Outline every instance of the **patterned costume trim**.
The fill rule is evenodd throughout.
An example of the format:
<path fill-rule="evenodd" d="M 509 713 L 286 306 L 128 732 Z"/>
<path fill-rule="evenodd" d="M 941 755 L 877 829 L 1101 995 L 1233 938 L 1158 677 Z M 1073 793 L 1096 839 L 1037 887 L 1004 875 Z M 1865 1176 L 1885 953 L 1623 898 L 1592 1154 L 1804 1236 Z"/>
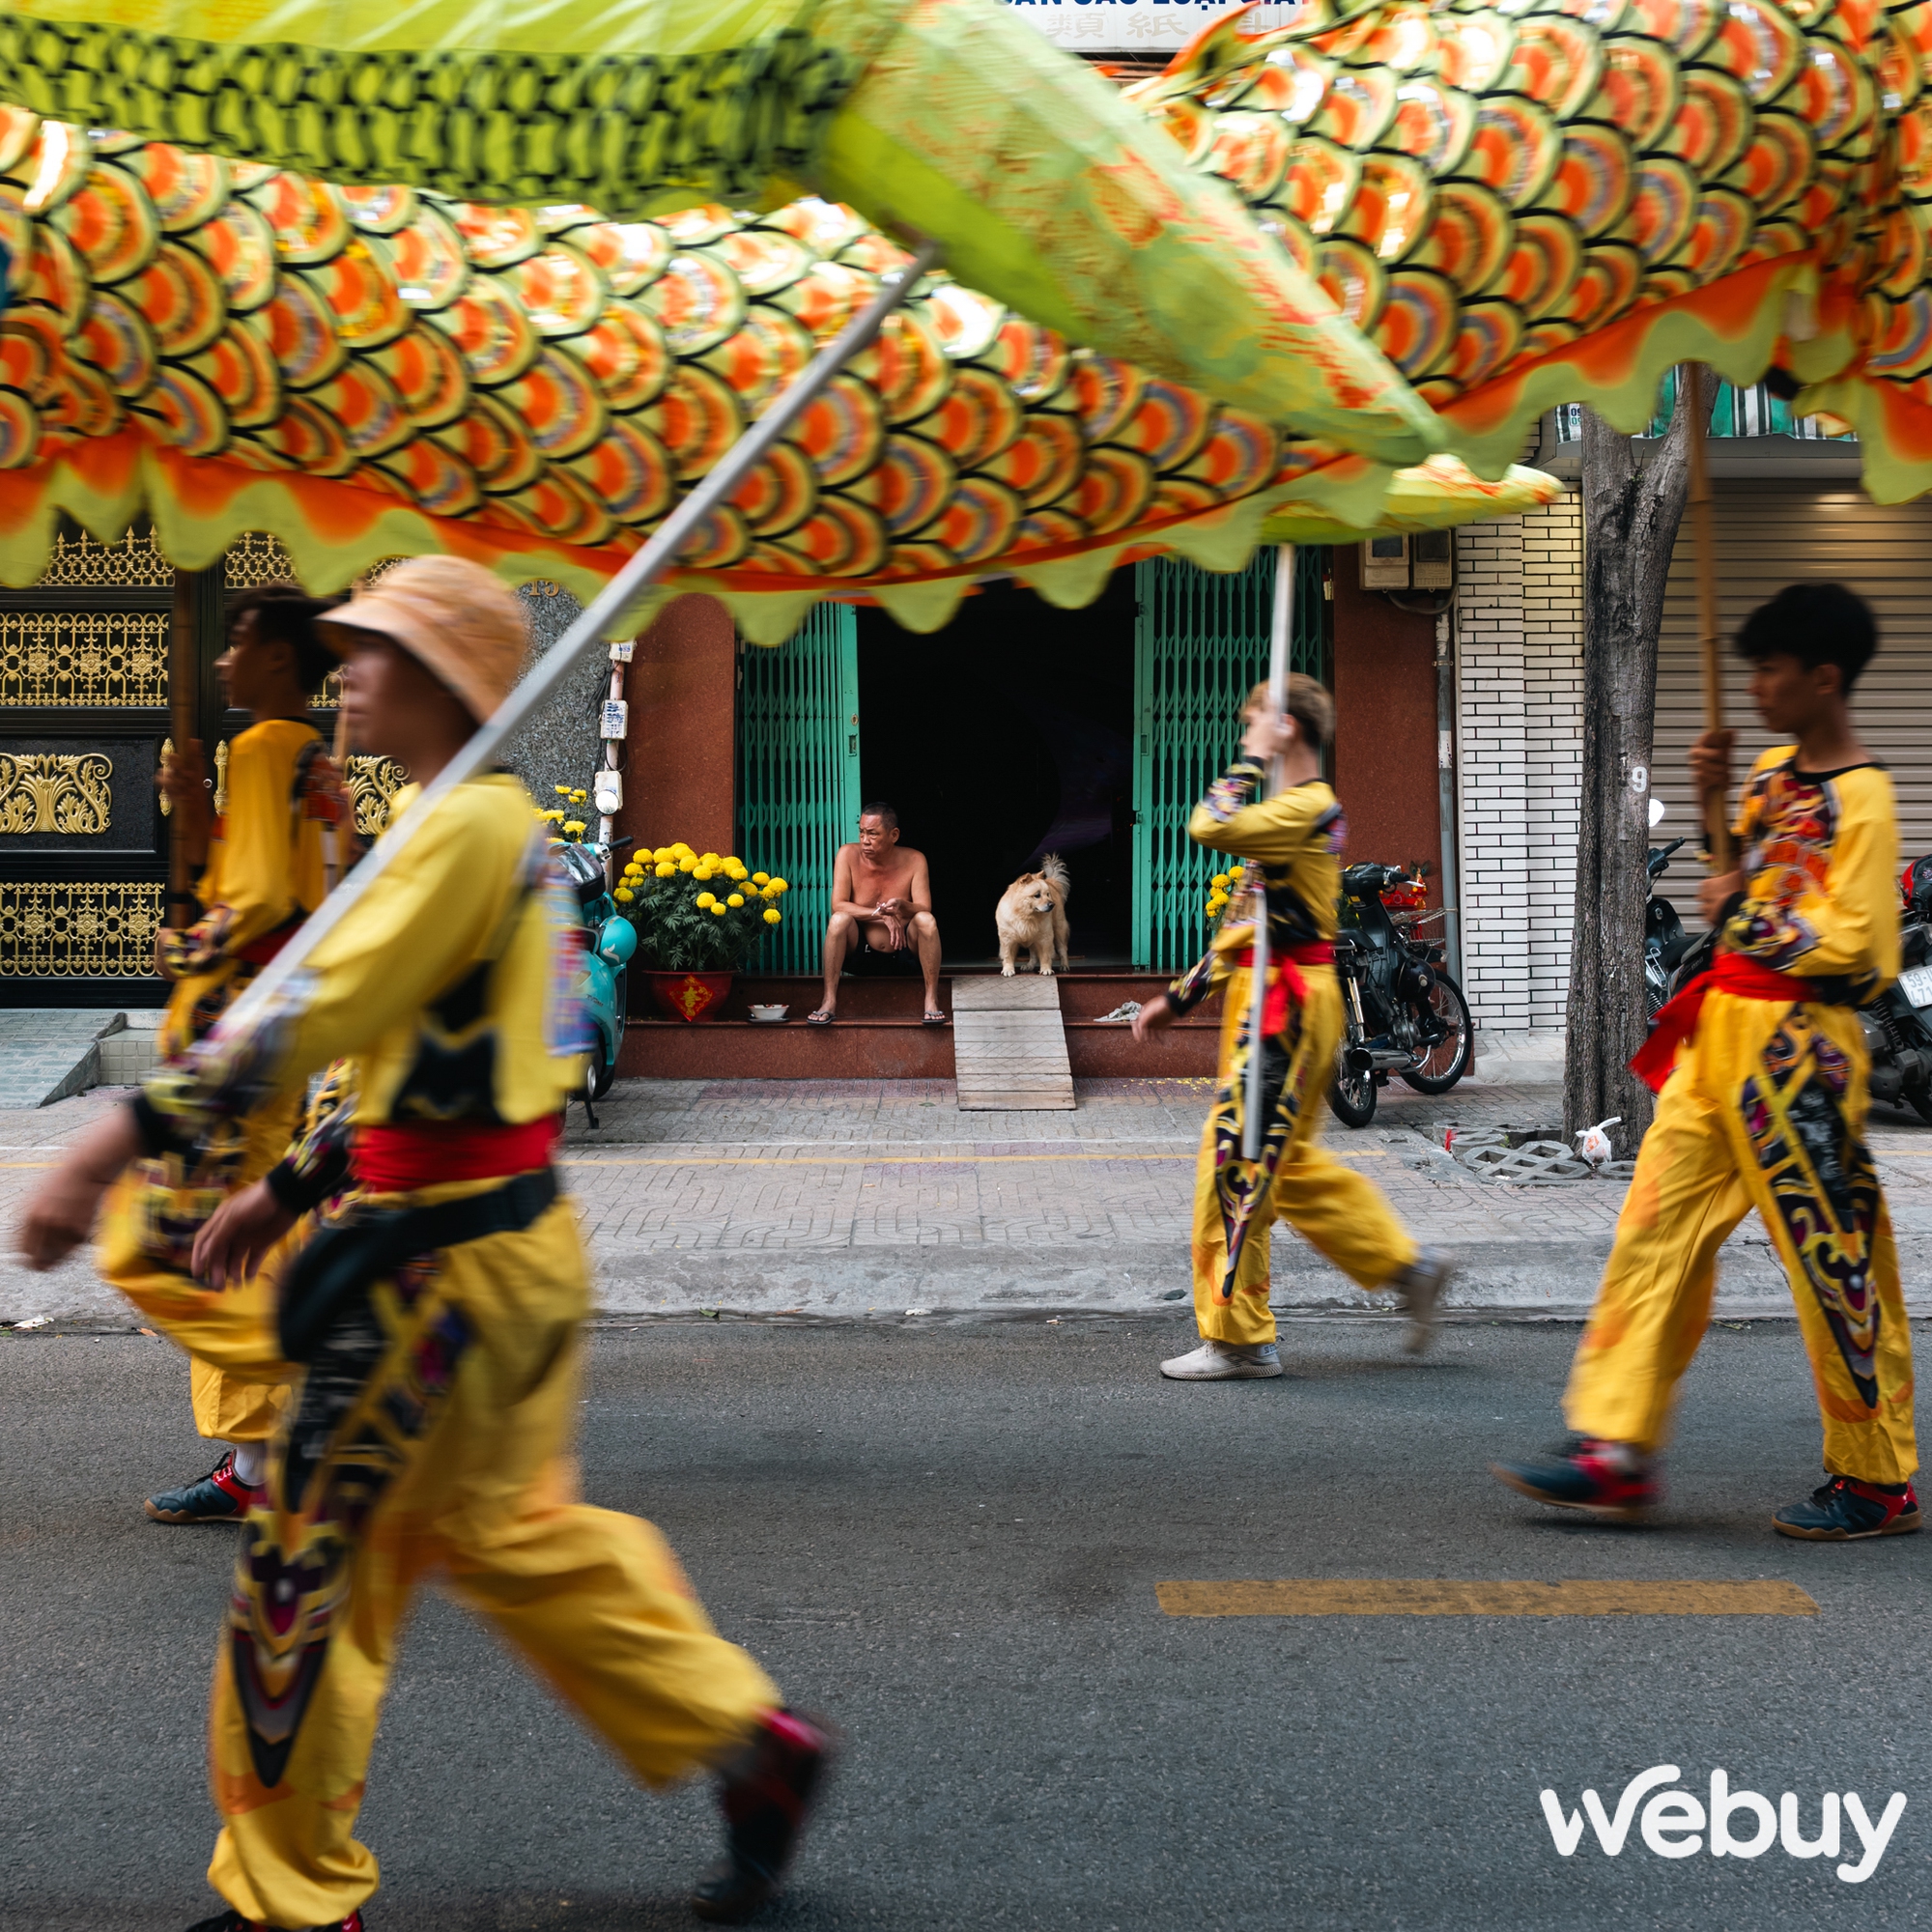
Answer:
<path fill-rule="evenodd" d="M 1245 1015 L 1213 1106 L 1214 1181 L 1226 1246 L 1225 1271 L 1215 1295 L 1223 1305 L 1233 1301 L 1241 1255 L 1259 1205 L 1267 1199 L 1284 1152 L 1293 1137 L 1309 1082 L 1307 1040 L 1301 1009 L 1291 1000 L 1283 1033 L 1262 1039 L 1262 1107 L 1266 1125 L 1257 1162 L 1242 1157 L 1246 1111 L 1246 1072 L 1250 1051 L 1251 1016 Z"/>
<path fill-rule="evenodd" d="M 229 1618 L 229 1660 L 256 1775 L 270 1790 L 280 1784 L 327 1658 L 334 1628 L 347 1603 L 352 1566 L 370 1516 L 394 1479 L 407 1470 L 445 1405 L 471 1332 L 467 1317 L 440 1294 L 439 1258 L 430 1255 L 401 1267 L 343 1313 L 309 1368 L 298 1413 L 275 1449 L 269 1479 L 269 1504 L 251 1510 L 238 1559 Z"/>
<path fill-rule="evenodd" d="M 1724 927 L 1721 949 L 1742 953 L 1778 971 L 1787 971 L 1820 945 L 1820 934 L 1799 908 L 1805 898 L 1829 899 L 1832 864 L 1844 814 L 1837 788 L 1830 778 L 1798 773 L 1794 759 L 1756 774 L 1746 788 L 1739 819 L 1744 840 L 1743 869 L 1751 882 L 1746 902 Z M 1861 1004 L 1879 989 L 1876 974 L 1833 987 L 1833 1004 Z"/>
<path fill-rule="evenodd" d="M 1787 1236 L 1859 1393 L 1868 1410 L 1878 1406 L 1876 1364 L 1882 1308 L 1871 1273 L 1872 1243 L 1881 1193 L 1869 1150 L 1848 1127 L 1842 1105 L 1852 1075 L 1846 1056 L 1833 1040 L 1812 1029 L 1802 1008 L 1795 1008 L 1764 1048 L 1759 1073 L 1747 1078 L 1737 1095 L 1740 1114 Z"/>

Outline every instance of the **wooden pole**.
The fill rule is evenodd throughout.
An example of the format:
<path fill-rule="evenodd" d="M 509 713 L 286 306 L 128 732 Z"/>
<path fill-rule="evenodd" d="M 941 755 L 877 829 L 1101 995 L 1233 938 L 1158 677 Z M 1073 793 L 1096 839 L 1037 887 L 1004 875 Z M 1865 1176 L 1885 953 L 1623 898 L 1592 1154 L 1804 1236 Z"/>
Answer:
<path fill-rule="evenodd" d="M 1263 1137 L 1263 1029 L 1269 957 L 1269 936 L 1264 876 L 1258 862 L 1247 860 L 1243 883 L 1254 907 L 1253 961 L 1244 1109 L 1243 1157 L 1250 1162 L 1259 1160 Z M 1285 708 L 1293 606 L 1294 546 L 1279 546 L 1271 635 L 1268 689 L 1270 712 L 1278 717 Z M 1267 779 L 1267 796 L 1282 788 L 1282 762 L 1278 757 L 1270 761 Z"/>
<path fill-rule="evenodd" d="M 1701 668 L 1706 729 L 1712 733 L 1725 728 L 1716 555 L 1706 445 L 1708 412 L 1702 364 L 1685 365 L 1690 387 L 1689 457 L 1690 504 L 1695 551 Z M 1707 794 L 1701 803 L 1706 824 L 1712 871 L 1720 875 L 1732 869 L 1733 860 L 1727 793 L 1720 790 Z"/>
<path fill-rule="evenodd" d="M 198 645 L 200 586 L 197 573 L 176 568 L 173 575 L 173 602 L 168 653 L 170 725 L 176 759 L 185 761 L 194 738 L 200 670 Z M 169 865 L 166 924 L 179 928 L 188 924 L 188 867 L 185 842 L 185 822 L 190 814 L 179 810 L 169 814 Z"/>

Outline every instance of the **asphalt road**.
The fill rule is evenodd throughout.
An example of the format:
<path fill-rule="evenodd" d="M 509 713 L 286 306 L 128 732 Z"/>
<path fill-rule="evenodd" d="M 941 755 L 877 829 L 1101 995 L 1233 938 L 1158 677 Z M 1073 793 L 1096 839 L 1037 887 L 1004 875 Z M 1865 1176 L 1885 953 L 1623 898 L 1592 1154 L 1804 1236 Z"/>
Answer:
<path fill-rule="evenodd" d="M 1484 1476 L 1490 1456 L 1549 1440 L 1572 1327 L 1454 1327 L 1422 1365 L 1402 1357 L 1393 1325 L 1344 1321 L 1289 1328 L 1283 1380 L 1213 1387 L 1162 1384 L 1152 1363 L 1186 1339 L 1181 1321 L 808 1326 L 685 1323 L 600 1331 L 583 1419 L 586 1492 L 663 1525 L 724 1630 L 758 1652 L 797 1702 L 837 1719 L 850 1752 L 774 1927 L 1480 1928 L 1904 1926 L 1932 1924 L 1932 1727 L 1922 1613 L 1932 1537 L 1835 1548 L 1776 1540 L 1767 1516 L 1815 1483 L 1816 1427 L 1802 1350 L 1787 1323 L 1715 1331 L 1690 1379 L 1663 1524 L 1635 1533 L 1544 1516 Z M 212 1907 L 201 1878 L 212 1834 L 199 1734 L 231 1535 L 147 1525 L 138 1495 L 200 1468 L 182 1359 L 147 1338 L 42 1335 L 0 1343 L 1 1925 L 23 1932 L 176 1932 Z M 385 1870 L 370 1932 L 641 1931 L 687 1924 L 682 1890 L 714 1851 L 703 1791 L 642 1795 L 478 1626 L 432 1597 L 408 1629 L 361 1825 Z M 1162 1578 L 1790 1579 L 1817 1600 L 1818 1617 L 1167 1617 L 1154 1597 Z M 1845 1883 L 1860 1844 L 1848 1822 L 1842 1859 L 1658 1857 L 1634 1826 L 1613 1859 L 1586 1826 L 1573 1857 L 1557 1855 L 1538 1792 L 1598 1789 L 1611 1813 L 1628 1779 L 1662 1763 L 1705 1799 L 1716 1767 L 1737 1787 L 1800 1797 L 1802 1833 L 1817 1835 L 1822 1793 L 1857 1791 L 1874 1821 L 1895 1790 L 1909 1802 L 1873 1876 Z"/>

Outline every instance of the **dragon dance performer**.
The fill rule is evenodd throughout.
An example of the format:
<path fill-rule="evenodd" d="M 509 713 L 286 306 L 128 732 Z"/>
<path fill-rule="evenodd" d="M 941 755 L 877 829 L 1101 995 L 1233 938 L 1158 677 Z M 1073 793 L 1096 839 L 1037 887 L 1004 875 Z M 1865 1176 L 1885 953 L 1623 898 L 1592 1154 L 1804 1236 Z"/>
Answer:
<path fill-rule="evenodd" d="M 1296 673 L 1288 680 L 1286 713 L 1274 712 L 1265 684 L 1257 685 L 1244 704 L 1243 756 L 1216 781 L 1191 816 L 1189 836 L 1211 850 L 1247 856 L 1243 891 L 1252 905 L 1257 867 L 1264 890 L 1269 940 L 1268 987 L 1264 1009 L 1263 1103 L 1266 1124 L 1258 1164 L 1242 1158 L 1251 1006 L 1252 921 L 1225 920 L 1208 953 L 1135 1017 L 1135 1038 L 1170 1025 L 1218 986 L 1224 989 L 1218 1089 L 1199 1152 L 1192 1249 L 1194 1305 L 1202 1346 L 1161 1364 L 1164 1377 L 1185 1380 L 1262 1378 L 1282 1374 L 1270 1303 L 1270 1224 L 1278 1214 L 1364 1290 L 1394 1289 L 1409 1319 L 1409 1352 L 1426 1350 L 1449 1269 L 1443 1259 L 1419 1247 L 1372 1183 L 1338 1162 L 1315 1142 L 1316 1109 L 1330 1077 L 1345 1019 L 1333 964 L 1345 821 L 1336 795 L 1321 776 L 1321 755 L 1333 730 L 1333 700 L 1321 683 Z M 1264 798 L 1269 761 L 1281 757 L 1285 789 Z"/>
<path fill-rule="evenodd" d="M 128 1287 L 144 1314 L 196 1355 L 246 1380 L 305 1375 L 244 1527 L 212 1700 L 212 1783 L 223 1823 L 208 1876 L 230 1908 L 195 1932 L 313 1927 L 359 1932 L 378 1866 L 353 1832 L 398 1630 L 414 1586 L 432 1576 L 494 1626 L 650 1785 L 707 1768 L 721 1774 L 727 1855 L 692 1899 L 701 1918 L 741 1923 L 775 1890 L 830 1752 L 825 1733 L 787 1711 L 755 1661 L 715 1634 L 668 1546 L 648 1523 L 576 1501 L 571 1452 L 589 1282 L 574 1218 L 551 1165 L 564 1099 L 582 1077 L 570 908 L 561 902 L 529 799 L 514 776 L 494 773 L 457 787 L 245 1037 L 207 1038 L 156 1070 L 133 1103 L 93 1128 L 31 1207 L 19 1241 L 29 1265 L 49 1266 L 84 1238 L 102 1192 L 130 1161 L 188 1184 L 270 1108 L 287 1109 L 315 1069 L 354 1058 L 353 1193 L 275 1264 L 248 1267 L 344 1178 L 322 1141 L 222 1205 L 193 1245 L 198 1274 L 152 1275 Z M 514 685 L 526 637 L 519 600 L 478 565 L 436 556 L 401 565 L 327 620 L 348 653 L 344 699 L 355 742 L 433 780 Z"/>
<path fill-rule="evenodd" d="M 230 742 L 223 811 L 215 815 L 198 741 L 165 760 L 161 783 L 177 813 L 205 911 L 195 924 L 157 935 L 156 967 L 175 985 L 157 1042 L 164 1059 L 200 1040 L 325 895 L 323 828 L 339 817 L 338 779 L 308 718 L 311 695 L 339 662 L 313 623 L 326 605 L 290 585 L 268 585 L 242 596 L 230 611 L 227 649 L 215 664 L 229 705 L 247 710 L 254 722 Z M 102 1268 L 110 1283 L 132 1294 L 151 1275 L 180 1270 L 196 1229 L 207 1219 L 214 1199 L 257 1180 L 286 1149 L 298 1114 L 295 1098 L 254 1114 L 228 1168 L 185 1193 L 137 1170 L 123 1178 L 108 1206 Z M 242 1520 L 261 1474 L 287 1388 L 280 1380 L 249 1381 L 197 1358 L 190 1365 L 193 1416 L 199 1435 L 227 1445 L 213 1468 L 196 1482 L 148 1497 L 145 1510 L 154 1520 L 175 1524 Z"/>
<path fill-rule="evenodd" d="M 1746 620 L 1735 647 L 1752 666 L 1751 696 L 1764 724 L 1785 741 L 1755 761 L 1736 822 L 1743 869 L 1702 883 L 1702 912 L 1719 929 L 1713 967 L 1661 1010 L 1655 1031 L 1632 1065 L 1662 1095 L 1635 1167 L 1603 1285 L 1574 1365 L 1564 1407 L 1574 1437 L 1544 1459 L 1493 1465 L 1501 1481 L 1541 1501 L 1624 1520 L 1641 1518 L 1661 1497 L 1655 1463 L 1677 1389 L 1710 1321 L 1719 1248 L 1753 1207 L 1772 1236 L 1789 1279 L 1822 1412 L 1826 1482 L 1806 1500 L 1776 1511 L 1772 1527 L 1788 1537 L 1847 1541 L 1918 1530 L 1911 1346 L 1892 1229 L 1862 1131 L 1868 1108 L 1868 1059 L 1857 1009 L 1898 973 L 1897 836 L 1890 781 L 1856 737 L 1848 696 L 1877 645 L 1876 624 L 1862 600 L 1836 583 L 1788 586 Z M 1708 732 L 1692 748 L 1692 769 L 1702 794 L 1729 797 L 1730 732 Z"/>

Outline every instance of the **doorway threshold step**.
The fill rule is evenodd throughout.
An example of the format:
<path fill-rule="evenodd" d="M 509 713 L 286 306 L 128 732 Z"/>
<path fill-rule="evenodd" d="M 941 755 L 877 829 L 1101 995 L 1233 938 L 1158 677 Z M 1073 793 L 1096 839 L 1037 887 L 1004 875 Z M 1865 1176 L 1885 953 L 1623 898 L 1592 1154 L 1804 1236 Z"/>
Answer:
<path fill-rule="evenodd" d="M 961 1111 L 1069 1111 L 1076 1105 L 1057 981 L 1049 977 L 1030 973 L 1012 978 L 960 978 L 952 985 L 954 1052 L 957 1105 Z"/>

